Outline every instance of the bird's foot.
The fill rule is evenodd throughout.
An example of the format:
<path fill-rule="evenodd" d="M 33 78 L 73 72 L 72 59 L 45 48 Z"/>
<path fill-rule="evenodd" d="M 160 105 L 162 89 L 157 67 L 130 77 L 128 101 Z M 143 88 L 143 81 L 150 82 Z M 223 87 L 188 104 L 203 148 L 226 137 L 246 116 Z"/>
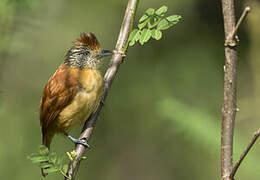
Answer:
<path fill-rule="evenodd" d="M 86 147 L 87 148 L 89 148 L 90 147 L 87 142 L 85 137 L 77 139 L 72 137 L 72 136 L 67 134 L 67 136 L 70 140 L 76 144 L 80 144 Z"/>
<path fill-rule="evenodd" d="M 105 104 L 104 100 L 102 99 L 101 98 L 100 103 L 103 107 Z"/>

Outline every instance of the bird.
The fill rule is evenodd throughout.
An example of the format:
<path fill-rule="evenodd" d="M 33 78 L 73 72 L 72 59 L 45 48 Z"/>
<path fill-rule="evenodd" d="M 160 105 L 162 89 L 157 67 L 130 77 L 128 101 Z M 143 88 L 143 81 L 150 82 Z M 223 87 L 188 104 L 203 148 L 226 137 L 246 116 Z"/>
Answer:
<path fill-rule="evenodd" d="M 113 54 L 113 51 L 101 49 L 100 45 L 96 37 L 93 33 L 84 33 L 80 33 L 80 37 L 73 42 L 73 46 L 66 53 L 63 63 L 58 67 L 56 71 L 49 79 L 44 88 L 40 103 L 40 122 L 42 134 L 42 144 L 50 149 L 51 142 L 55 134 L 63 134 L 70 138 L 74 143 L 83 145 L 89 147 L 85 139 L 77 139 L 72 137 L 68 133 L 71 129 L 77 125 L 85 122 L 91 114 L 95 112 L 100 102 L 103 90 L 104 80 L 101 72 L 102 58 Z M 42 174 L 44 174 L 42 168 Z"/>

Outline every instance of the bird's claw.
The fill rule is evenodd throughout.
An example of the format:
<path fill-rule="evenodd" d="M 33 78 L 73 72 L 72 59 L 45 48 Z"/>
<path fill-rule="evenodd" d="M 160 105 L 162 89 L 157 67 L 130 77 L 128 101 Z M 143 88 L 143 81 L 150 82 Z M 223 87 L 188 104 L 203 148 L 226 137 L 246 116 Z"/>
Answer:
<path fill-rule="evenodd" d="M 78 139 L 71 137 L 73 136 L 68 135 L 67 136 L 70 140 L 76 144 L 80 144 L 86 147 L 87 148 L 89 148 L 90 147 L 87 142 L 85 137 L 83 137 Z"/>

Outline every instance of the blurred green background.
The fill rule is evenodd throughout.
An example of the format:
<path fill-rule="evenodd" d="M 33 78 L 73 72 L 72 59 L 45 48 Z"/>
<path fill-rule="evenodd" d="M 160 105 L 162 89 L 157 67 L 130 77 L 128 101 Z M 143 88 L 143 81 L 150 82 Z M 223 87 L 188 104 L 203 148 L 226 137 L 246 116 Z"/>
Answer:
<path fill-rule="evenodd" d="M 155 180 L 159 179 L 168 180 L 193 179 L 197 180 L 220 179 L 220 142 L 221 108 L 223 100 L 223 87 L 224 41 L 222 13 L 220 1 L 195 0 L 184 1 L 180 0 L 140 0 L 137 16 L 137 20 L 148 7 L 157 8 L 163 5 L 167 5 L 169 14 L 178 14 L 184 17 L 176 26 L 165 31 L 162 40 L 158 41 L 153 40 L 143 46 L 138 45 L 129 48 L 125 62 L 121 67 L 110 92 L 90 143 L 92 148 L 86 152 L 87 160 L 81 164 L 78 179 L 89 179 L 126 180 L 130 179 Z M 105 49 L 112 49 L 116 42 L 127 2 L 122 0 L 96 1 L 79 0 L 75 1 L 63 0 L 0 0 L 0 117 L 1 121 L 0 132 L 1 141 L 0 148 L 0 179 L 21 180 L 42 179 L 39 168 L 26 159 L 27 155 L 37 151 L 41 140 L 38 109 L 42 91 L 45 83 L 62 61 L 66 52 L 81 32 L 94 32 Z M 260 19 L 260 1 L 247 1 L 237 4 L 237 15 L 240 15 L 245 5 L 251 5 L 252 11 L 240 30 L 238 93 L 238 106 L 240 110 L 237 115 L 234 142 L 234 159 L 235 161 L 249 141 L 253 133 L 260 125 L 260 80 L 260 50 L 260 28 L 258 24 Z M 260 140 L 254 147 L 240 168 L 237 174 L 237 179 L 245 179 L 256 180 L 260 178 Z M 52 149 L 60 154 L 71 151 L 74 146 L 71 142 L 62 136 L 56 136 L 52 144 Z M 61 175 L 50 175 L 46 179 L 62 179 Z M 77 137 L 81 129 L 80 127 L 71 133 Z"/>

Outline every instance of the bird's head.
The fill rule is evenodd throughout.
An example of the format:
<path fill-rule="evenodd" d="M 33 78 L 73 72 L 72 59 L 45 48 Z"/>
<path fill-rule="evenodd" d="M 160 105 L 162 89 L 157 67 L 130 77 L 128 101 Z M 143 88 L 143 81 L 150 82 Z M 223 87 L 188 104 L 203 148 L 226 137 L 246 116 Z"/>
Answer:
<path fill-rule="evenodd" d="M 112 55 L 113 52 L 110 50 L 102 50 L 97 39 L 93 33 L 81 33 L 79 38 L 77 38 L 77 41 L 73 42 L 74 46 L 68 51 L 64 63 L 74 67 L 81 68 L 81 69 L 85 68 L 98 69 L 100 66 L 102 57 Z"/>

